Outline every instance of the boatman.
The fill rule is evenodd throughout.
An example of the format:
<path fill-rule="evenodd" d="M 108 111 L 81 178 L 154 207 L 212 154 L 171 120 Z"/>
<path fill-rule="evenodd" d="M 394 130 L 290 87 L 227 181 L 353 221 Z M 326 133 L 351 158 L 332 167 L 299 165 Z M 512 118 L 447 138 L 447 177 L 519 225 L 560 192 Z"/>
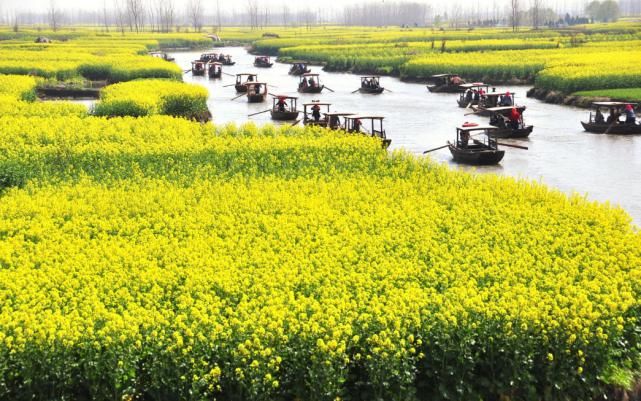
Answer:
<path fill-rule="evenodd" d="M 355 132 L 359 132 L 361 131 L 362 123 L 360 119 L 356 119 L 354 120 L 354 124 L 353 131 Z"/>
<path fill-rule="evenodd" d="M 510 119 L 510 123 L 513 129 L 518 129 L 520 124 L 521 118 L 521 114 L 516 107 L 513 107 L 511 111 L 509 119 Z"/>
<path fill-rule="evenodd" d="M 636 116 L 634 112 L 633 106 L 631 104 L 627 104 L 625 108 L 625 112 L 626 118 L 625 123 L 628 124 L 635 124 L 636 122 Z"/>
<path fill-rule="evenodd" d="M 280 112 L 284 112 L 286 107 L 286 102 L 284 97 L 279 97 L 278 100 L 277 105 L 279 113 Z"/>
<path fill-rule="evenodd" d="M 321 115 L 320 111 L 321 109 L 319 105 L 317 104 L 315 104 L 312 108 L 312 115 L 315 121 L 318 122 L 320 121 Z"/>
<path fill-rule="evenodd" d="M 605 118 L 600 108 L 597 108 L 595 116 L 595 123 L 598 124 L 604 124 L 605 122 Z"/>

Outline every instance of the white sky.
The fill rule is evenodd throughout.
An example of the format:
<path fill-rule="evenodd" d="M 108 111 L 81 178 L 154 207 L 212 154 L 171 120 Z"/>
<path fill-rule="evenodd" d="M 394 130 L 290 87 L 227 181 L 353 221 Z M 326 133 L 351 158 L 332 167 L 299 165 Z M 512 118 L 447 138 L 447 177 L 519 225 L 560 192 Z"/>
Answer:
<path fill-rule="evenodd" d="M 280 0 L 258 0 L 262 7 L 272 5 L 280 10 L 285 2 L 293 9 L 297 4 L 299 8 L 318 9 L 319 5 L 339 9 L 346 4 L 360 4 L 366 2 L 384 2 L 385 0 L 299 0 L 295 2 Z M 478 7 L 491 7 L 495 1 L 498 7 L 503 8 L 509 6 L 510 0 L 409 0 L 433 5 L 438 9 L 449 9 L 456 3 L 466 6 L 474 10 Z M 0 0 L 0 9 L 43 10 L 49 5 L 50 0 Z M 104 0 L 54 0 L 59 8 L 74 8 L 88 10 L 97 10 L 102 8 Z M 550 8 L 576 9 L 583 9 L 583 5 L 589 0 L 544 0 Z M 220 0 L 220 5 L 222 10 L 230 11 L 234 9 L 244 10 L 247 2 L 243 0 Z M 207 13 L 213 13 L 216 5 L 216 0 L 202 0 Z M 178 8 L 186 6 L 188 0 L 174 0 Z M 532 0 L 522 0 L 525 6 Z M 107 4 L 114 4 L 114 0 L 107 0 Z"/>

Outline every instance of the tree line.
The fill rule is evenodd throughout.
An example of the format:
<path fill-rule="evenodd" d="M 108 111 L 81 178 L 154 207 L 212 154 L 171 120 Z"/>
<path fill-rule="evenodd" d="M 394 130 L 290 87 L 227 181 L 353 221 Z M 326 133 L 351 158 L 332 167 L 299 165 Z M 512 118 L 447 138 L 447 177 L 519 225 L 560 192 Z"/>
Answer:
<path fill-rule="evenodd" d="M 227 25 L 248 26 L 255 29 L 275 25 L 308 27 L 325 24 L 334 24 L 352 26 L 448 26 L 454 28 L 477 26 L 510 26 L 515 32 L 523 26 L 530 26 L 536 29 L 542 26 L 553 26 L 594 21 L 614 21 L 623 13 L 641 12 L 641 0 L 600 0 L 586 1 L 583 15 L 559 14 L 559 9 L 554 10 L 550 8 L 552 0 L 499 0 L 471 1 L 464 7 L 455 2 L 447 7 L 435 7 L 424 2 L 402 0 L 395 2 L 364 2 L 347 5 L 340 10 L 320 6 L 314 9 L 309 6 L 290 7 L 286 2 L 279 6 L 270 6 L 259 0 L 242 0 L 233 11 L 223 11 L 219 0 L 187 0 L 179 5 L 176 0 L 102 0 L 100 8 L 92 10 L 64 10 L 58 6 L 58 0 L 48 0 L 48 7 L 44 10 L 2 13 L 5 24 L 11 24 L 16 31 L 21 24 L 30 25 L 47 25 L 55 31 L 65 24 L 89 24 L 103 26 L 104 30 L 116 29 L 122 32 L 139 32 L 145 30 L 164 32 L 186 29 L 201 31 L 206 25 L 215 29 Z"/>

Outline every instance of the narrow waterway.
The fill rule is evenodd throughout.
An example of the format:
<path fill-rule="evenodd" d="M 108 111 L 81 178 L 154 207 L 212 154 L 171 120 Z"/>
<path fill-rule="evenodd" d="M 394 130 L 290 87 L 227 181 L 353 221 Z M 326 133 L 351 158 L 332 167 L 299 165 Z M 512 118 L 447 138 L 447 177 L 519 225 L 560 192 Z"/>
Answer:
<path fill-rule="evenodd" d="M 591 134 L 583 131 L 580 121 L 586 119 L 589 111 L 572 107 L 547 104 L 525 96 L 529 87 L 500 87 L 496 90 L 508 89 L 516 93 L 516 103 L 528 106 L 524 116 L 527 124 L 533 124 L 535 128 L 529 139 L 516 141 L 502 140 L 528 146 L 529 151 L 506 148 L 506 155 L 499 166 L 473 168 L 478 172 L 493 173 L 538 180 L 568 193 L 576 192 L 586 196 L 590 199 L 620 205 L 631 215 L 636 225 L 641 225 L 641 137 Z M 245 72 L 258 74 L 259 81 L 271 84 L 270 93 L 300 96 L 299 104 L 313 100 L 322 100 L 333 104 L 332 111 L 386 116 L 385 127 L 388 138 L 392 139 L 391 149 L 401 148 L 419 155 L 425 150 L 443 145 L 454 138 L 456 126 L 468 121 L 487 124 L 487 118 L 463 115 L 470 110 L 458 108 L 455 94 L 431 94 L 423 84 L 405 83 L 395 78 L 383 77 L 380 84 L 392 91 L 379 95 L 352 94 L 360 85 L 360 78 L 355 74 L 323 72 L 320 67 L 312 67 L 313 72 L 321 73 L 321 82 L 336 92 L 325 91 L 320 95 L 297 94 L 298 77 L 288 75 L 289 65 L 277 63 L 270 69 L 253 68 L 253 57 L 240 47 L 221 49 L 227 54 L 231 54 L 237 65 L 224 67 L 224 72 L 232 75 Z M 233 86 L 225 87 L 235 82 L 235 78 L 225 75 L 219 80 L 211 80 L 206 77 L 194 77 L 188 72 L 183 80 L 208 87 L 210 93 L 209 106 L 216 124 L 239 123 L 251 120 L 259 124 L 272 123 L 268 112 L 248 119 L 248 114 L 271 108 L 271 101 L 260 104 L 248 104 L 244 97 L 231 101 L 237 95 Z M 201 52 L 172 53 L 181 69 L 188 70 L 192 60 L 199 58 Z M 429 154 L 436 160 L 456 168 L 466 168 L 453 163 L 448 148 Z"/>

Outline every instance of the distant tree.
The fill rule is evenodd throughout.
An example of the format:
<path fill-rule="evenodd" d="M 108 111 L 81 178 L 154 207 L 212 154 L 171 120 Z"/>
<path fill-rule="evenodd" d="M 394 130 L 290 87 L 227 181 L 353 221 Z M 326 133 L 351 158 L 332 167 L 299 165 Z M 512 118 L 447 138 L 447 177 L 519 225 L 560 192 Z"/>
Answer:
<path fill-rule="evenodd" d="M 620 14 L 620 10 L 619 5 L 616 1 L 612 0 L 606 0 L 601 3 L 601 20 L 607 22 L 611 21 L 615 21 L 619 18 Z"/>
<path fill-rule="evenodd" d="M 594 0 L 587 5 L 585 10 L 587 15 L 594 21 L 599 21 L 606 22 L 613 21 L 617 20 L 620 14 L 619 6 L 617 2 L 613 0 L 606 0 L 601 2 L 597 0 Z"/>
<path fill-rule="evenodd" d="M 203 23 L 203 7 L 202 0 L 189 0 L 188 7 L 188 15 L 190 19 L 192 25 L 195 31 L 200 32 L 202 31 Z"/>
<path fill-rule="evenodd" d="M 107 1 L 105 0 L 103 0 L 103 8 L 102 13 L 103 21 L 103 25 L 106 32 L 109 32 L 109 12 L 107 6 Z"/>
<path fill-rule="evenodd" d="M 284 26 L 288 26 L 290 22 L 290 11 L 288 6 L 286 3 L 283 5 L 282 18 L 282 22 Z"/>
<path fill-rule="evenodd" d="M 47 14 L 50 28 L 55 32 L 59 29 L 61 16 L 61 12 L 57 7 L 55 0 L 50 0 Z"/>
<path fill-rule="evenodd" d="M 519 30 L 520 22 L 520 0 L 510 0 L 511 9 L 511 13 L 510 20 L 513 31 L 513 32 L 517 32 Z"/>
<path fill-rule="evenodd" d="M 543 0 L 532 0 L 531 5 L 531 15 L 532 25 L 534 29 L 538 29 L 542 22 L 542 14 L 544 6 L 543 5 Z"/>

